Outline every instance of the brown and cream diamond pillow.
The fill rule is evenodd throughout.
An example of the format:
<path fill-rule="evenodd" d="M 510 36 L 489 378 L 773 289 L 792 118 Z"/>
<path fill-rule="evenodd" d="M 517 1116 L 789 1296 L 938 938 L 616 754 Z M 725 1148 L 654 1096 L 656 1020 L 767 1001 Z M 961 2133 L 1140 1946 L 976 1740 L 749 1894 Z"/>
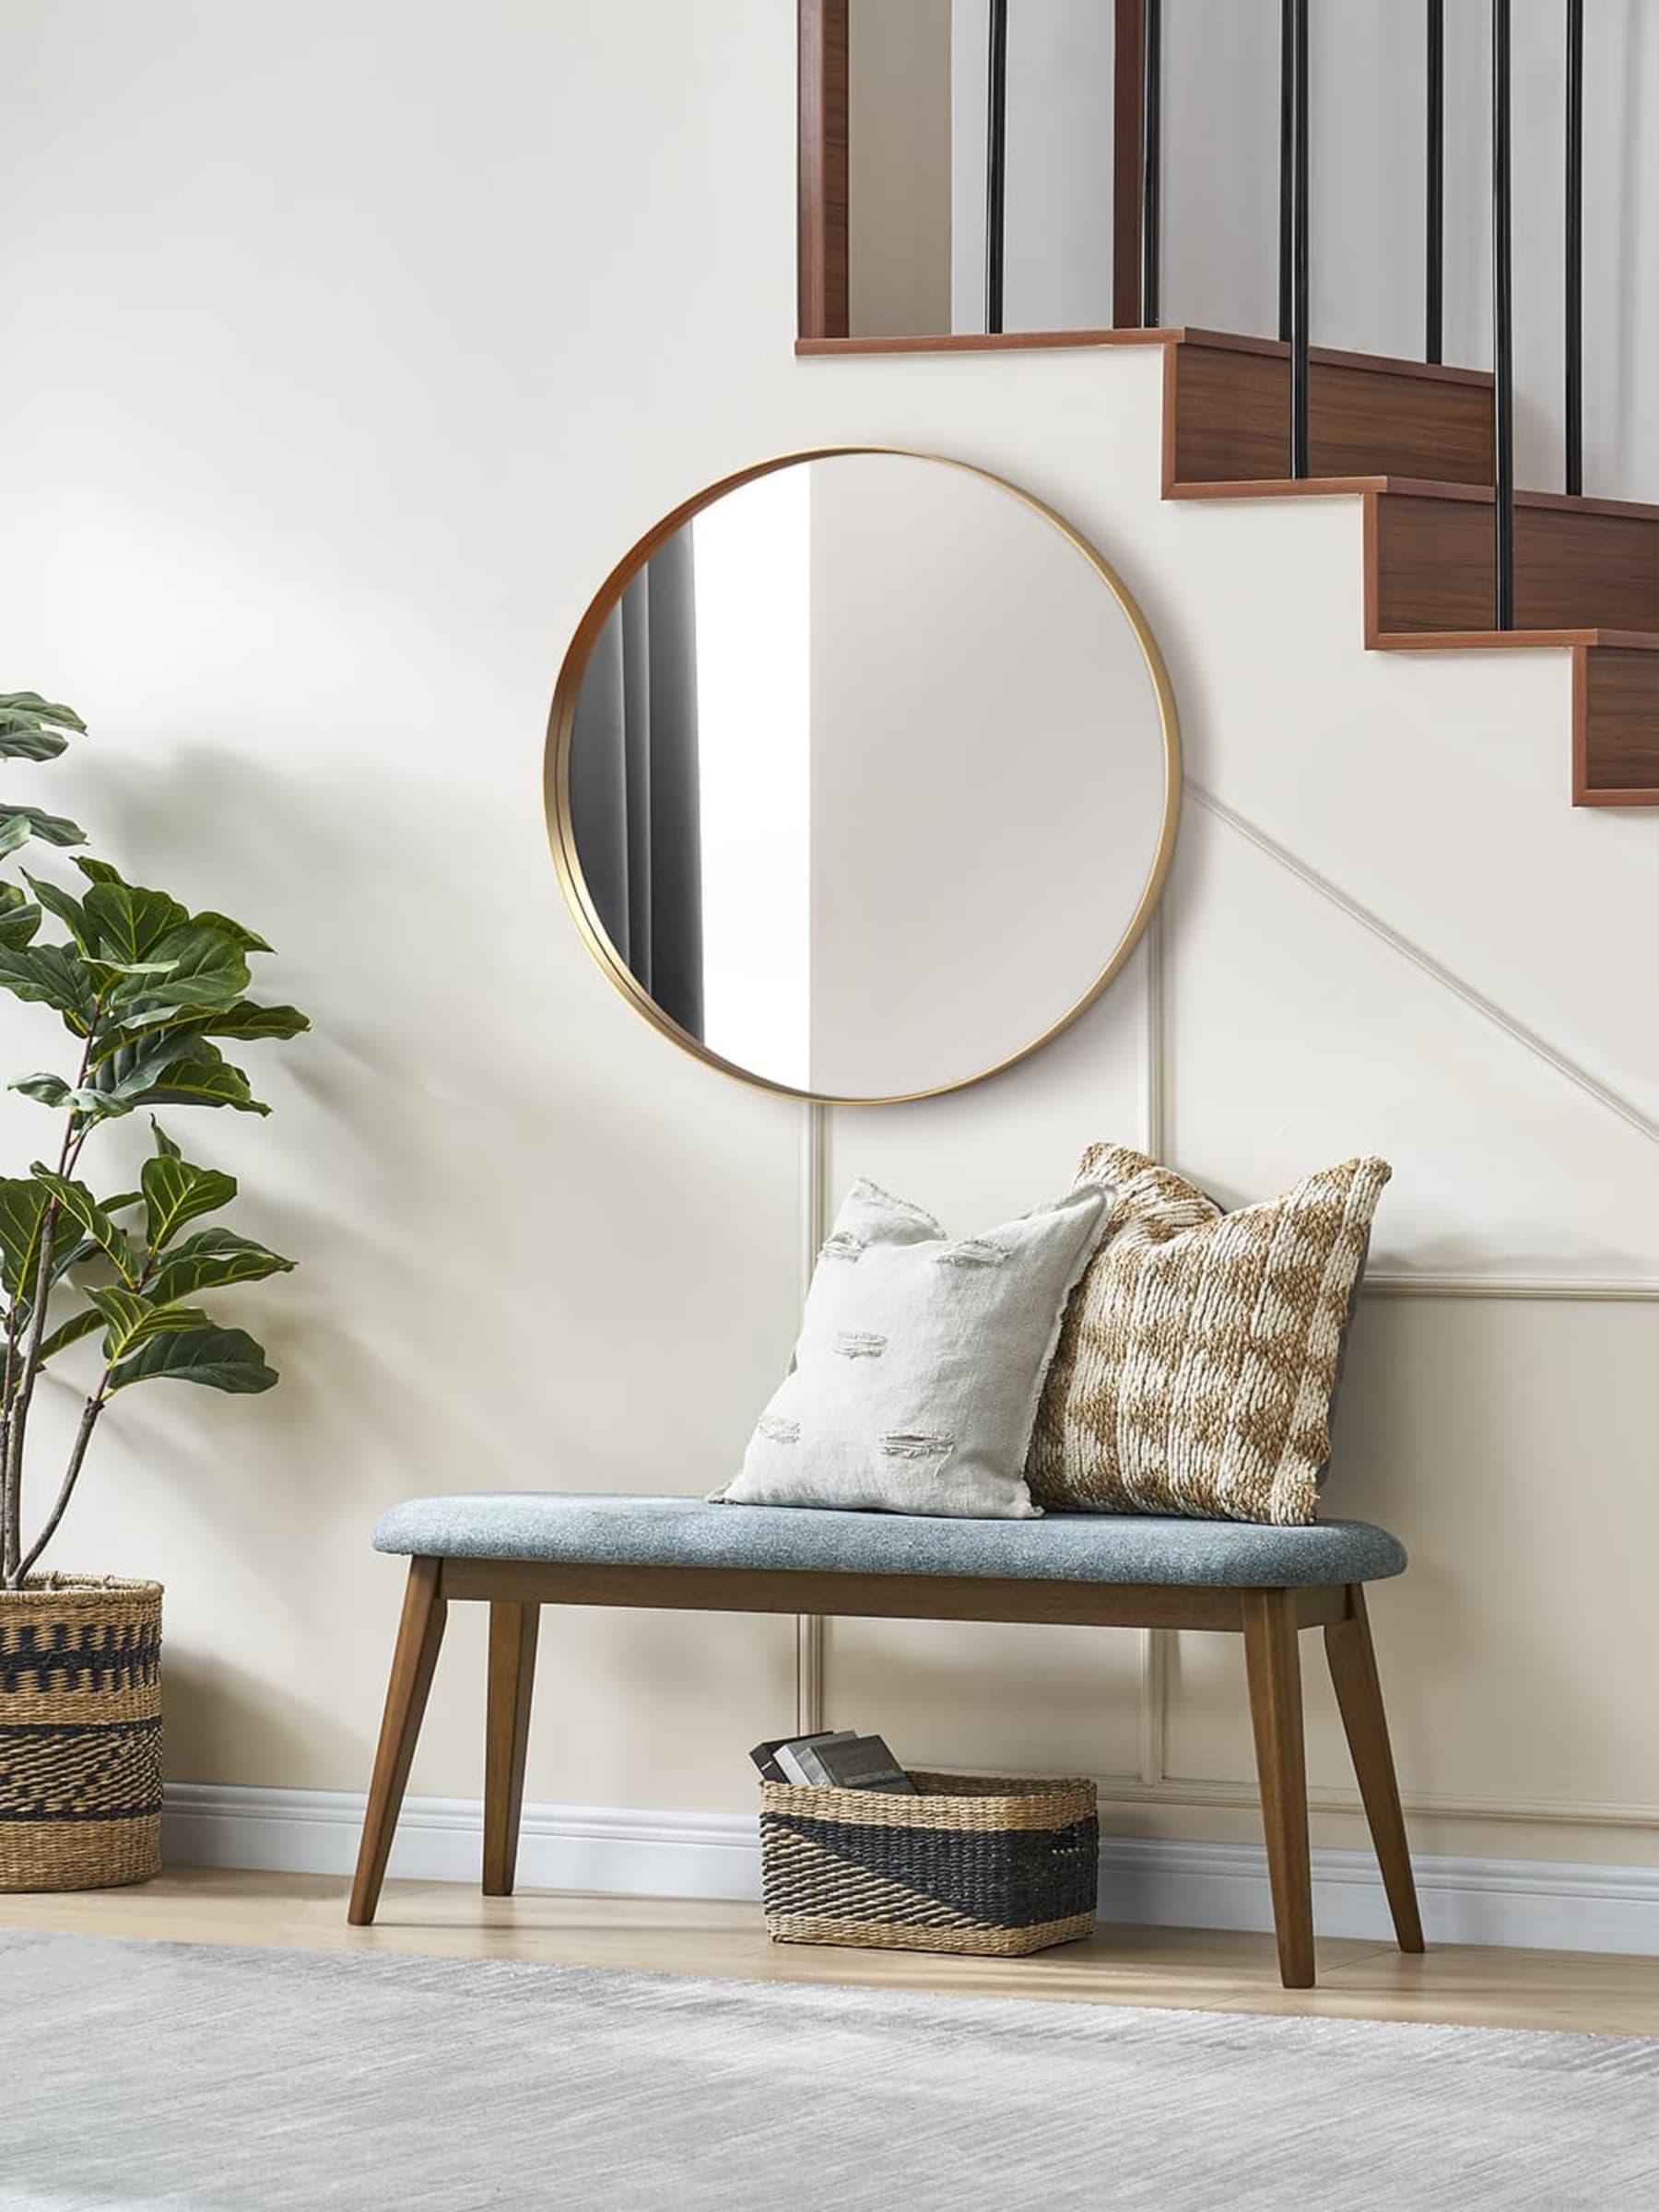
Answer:
<path fill-rule="evenodd" d="M 1162 1513 L 1292 1524 L 1311 1524 L 1330 1451 L 1329 1420 L 1347 1324 L 1365 1260 L 1373 1212 L 1392 1170 L 1380 1158 L 1357 1159 L 1312 1175 L 1272 1201 L 1227 1213 L 1181 1176 L 1129 1148 L 1100 1145 L 1085 1153 L 1078 1175 L 1114 1187 L 1116 1198 L 1100 1246 L 1071 1299 L 1041 1405 L 1026 1474 L 1033 1499 L 1046 1508 Z"/>

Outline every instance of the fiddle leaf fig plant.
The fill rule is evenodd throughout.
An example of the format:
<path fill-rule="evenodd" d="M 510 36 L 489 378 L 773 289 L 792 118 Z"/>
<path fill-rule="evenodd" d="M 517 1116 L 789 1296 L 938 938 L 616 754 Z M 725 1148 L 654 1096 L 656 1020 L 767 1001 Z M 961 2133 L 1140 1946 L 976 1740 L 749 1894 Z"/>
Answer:
<path fill-rule="evenodd" d="M 221 1043 L 291 1039 L 310 1026 L 298 1009 L 249 997 L 252 959 L 272 951 L 263 937 L 217 911 L 193 912 L 168 893 L 126 882 L 110 864 L 75 851 L 73 888 L 19 864 L 20 883 L 0 877 L 0 989 L 54 1012 L 70 1040 L 64 1067 L 20 1074 L 9 1086 L 62 1117 L 53 1160 L 0 1179 L 0 1587 L 18 1591 L 55 1533 L 76 1488 L 93 1432 L 109 1401 L 135 1384 L 171 1378 L 232 1393 L 264 1392 L 278 1380 L 253 1337 L 216 1321 L 197 1298 L 292 1269 L 293 1262 L 206 1218 L 222 1214 L 238 1194 L 234 1176 L 189 1162 L 156 1115 L 186 1105 L 268 1112 Z M 93 1336 L 100 1350 L 60 1483 L 32 1542 L 25 1542 L 22 1507 L 29 1418 L 40 1376 L 63 1352 Z M 85 724 L 68 708 L 26 691 L 0 696 L 0 760 L 43 762 L 59 757 Z M 147 1112 L 155 1147 L 139 1172 L 139 1187 L 100 1197 L 80 1173 L 83 1150 L 102 1124 Z M 37 843 L 70 851 L 86 841 L 73 820 L 0 800 L 0 859 Z M 55 942 L 41 936 L 50 923 L 64 933 Z"/>

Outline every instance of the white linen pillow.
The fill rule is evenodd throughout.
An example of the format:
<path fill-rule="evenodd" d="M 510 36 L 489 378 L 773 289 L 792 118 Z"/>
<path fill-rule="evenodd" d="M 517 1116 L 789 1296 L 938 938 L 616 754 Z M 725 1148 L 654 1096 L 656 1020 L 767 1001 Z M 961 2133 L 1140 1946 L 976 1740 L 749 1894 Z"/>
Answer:
<path fill-rule="evenodd" d="M 1047 1371 L 1055 1351 L 1067 1300 L 1092 1257 L 1109 1216 L 1109 1191 L 1085 1182 L 1055 1201 L 980 1235 L 953 1241 L 931 1215 L 861 1179 L 841 1206 L 815 1271 L 791 1371 L 759 1418 L 738 1474 L 714 1499 L 735 1503 L 882 1510 L 901 1513 L 978 1518 L 1038 1517 L 1022 1472 Z"/>

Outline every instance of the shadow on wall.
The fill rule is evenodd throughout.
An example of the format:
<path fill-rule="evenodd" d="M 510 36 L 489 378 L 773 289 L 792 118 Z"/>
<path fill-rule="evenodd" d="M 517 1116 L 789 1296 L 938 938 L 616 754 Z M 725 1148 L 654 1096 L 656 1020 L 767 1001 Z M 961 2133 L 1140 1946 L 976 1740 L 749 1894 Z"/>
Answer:
<path fill-rule="evenodd" d="M 272 1775 L 336 1770 L 350 1774 L 363 1765 L 362 1730 L 325 1706 L 275 1696 L 265 1676 L 227 1663 L 217 1652 L 211 1658 L 170 1644 L 163 1670 L 163 1705 L 167 1773 L 170 1780 L 246 1785 L 266 1782 Z"/>
<path fill-rule="evenodd" d="M 285 1381 L 253 1451 L 312 1453 L 307 1483 L 348 1461 L 359 1500 L 468 1485 L 702 1488 L 724 1476 L 794 1335 L 797 1230 L 792 1199 L 772 1208 L 746 1162 L 794 1110 L 693 1066 L 650 1031 L 605 984 L 571 926 L 547 849 L 540 793 L 541 731 L 511 739 L 523 755 L 522 799 L 505 810 L 465 786 L 371 777 L 317 747 L 285 770 L 202 746 L 157 764 L 104 758 L 74 797 L 132 877 L 171 882 L 203 903 L 232 903 L 278 947 L 254 988 L 304 1006 L 314 1028 L 279 1070 L 246 1057 L 275 1109 L 272 1118 L 176 1116 L 185 1144 L 242 1177 L 251 1228 L 300 1262 L 278 1287 L 243 1294 Z M 779 1278 L 776 1345 L 735 1333 L 719 1285 L 751 1264 Z M 637 1372 L 643 1347 L 658 1390 L 596 1391 L 594 1371 Z M 674 1469 L 660 1467 L 665 1402 L 680 1406 L 684 1448 Z M 733 1181 L 768 1227 L 763 1248 L 747 1253 Z M 688 1278 L 706 1263 L 711 1294 L 687 1300 Z M 794 1173 L 792 1120 L 779 1149 Z M 148 1130 L 112 1139 L 142 1151 Z"/>

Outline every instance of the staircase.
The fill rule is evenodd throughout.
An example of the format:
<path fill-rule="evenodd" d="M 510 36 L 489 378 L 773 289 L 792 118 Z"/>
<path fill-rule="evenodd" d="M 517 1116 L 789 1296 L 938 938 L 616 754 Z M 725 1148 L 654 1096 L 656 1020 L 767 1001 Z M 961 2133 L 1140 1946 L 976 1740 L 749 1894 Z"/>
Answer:
<path fill-rule="evenodd" d="M 1368 649 L 1396 652 L 1565 651 L 1572 656 L 1571 798 L 1576 806 L 1659 806 L 1659 506 L 1520 489 L 1515 496 L 1515 628 L 1494 629 L 1493 377 L 1483 371 L 1318 348 L 1310 352 L 1309 475 L 1289 475 L 1289 347 L 1276 340 L 1181 328 L 977 335 L 924 338 L 801 338 L 797 353 L 819 355 L 1156 345 L 1164 348 L 1162 494 L 1179 500 L 1361 497 L 1364 506 L 1363 642 Z"/>
<path fill-rule="evenodd" d="M 991 6 L 987 29 L 984 333 L 929 337 L 849 336 L 850 0 L 797 0 L 799 18 L 799 354 L 1153 345 L 1163 348 L 1162 491 L 1171 500 L 1359 497 L 1364 503 L 1364 646 L 1385 652 L 1563 651 L 1572 658 L 1571 796 L 1575 806 L 1659 806 L 1659 506 L 1519 488 L 1514 480 L 1510 0 L 1490 0 L 1494 372 L 1442 366 L 1448 119 L 1444 0 L 1399 11 L 1401 37 L 1426 36 L 1424 171 L 1425 360 L 1335 351 L 1311 344 L 1310 0 L 1280 0 L 1279 339 L 1159 326 L 1163 102 L 1160 0 L 1113 0 L 1115 63 L 1112 123 L 1113 329 L 1006 332 L 1003 329 L 1008 0 Z M 1562 81 L 1567 157 L 1564 182 L 1565 483 L 1583 485 L 1585 6 L 1567 0 Z"/>

